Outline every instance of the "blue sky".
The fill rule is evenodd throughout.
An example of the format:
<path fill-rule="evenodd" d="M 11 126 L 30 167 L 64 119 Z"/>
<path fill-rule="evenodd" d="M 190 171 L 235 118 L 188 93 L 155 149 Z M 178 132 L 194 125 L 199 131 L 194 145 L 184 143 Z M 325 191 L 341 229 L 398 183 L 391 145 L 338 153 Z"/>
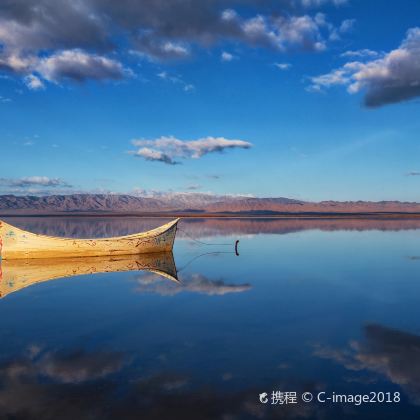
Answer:
<path fill-rule="evenodd" d="M 67 1 L 65 19 L 53 0 L 20 0 L 12 5 L 0 6 L 0 140 L 1 144 L 0 193 L 39 194 L 83 192 L 111 192 L 149 194 L 158 191 L 211 192 L 217 194 L 249 194 L 257 196 L 283 196 L 311 200 L 390 200 L 419 201 L 420 171 L 419 119 L 420 73 L 420 3 L 416 1 L 384 2 L 348 0 L 292 0 L 259 2 L 235 0 L 203 1 L 200 6 L 188 0 L 121 2 L 117 11 L 110 1 L 83 0 L 75 10 Z"/>

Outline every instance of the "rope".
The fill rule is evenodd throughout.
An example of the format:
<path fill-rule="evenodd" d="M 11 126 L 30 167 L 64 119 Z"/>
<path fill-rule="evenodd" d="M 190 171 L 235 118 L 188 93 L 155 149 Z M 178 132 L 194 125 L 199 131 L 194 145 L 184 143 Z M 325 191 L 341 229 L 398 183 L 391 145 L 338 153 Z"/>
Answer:
<path fill-rule="evenodd" d="M 212 255 L 227 254 L 235 254 L 235 252 L 227 252 L 223 251 L 221 252 L 210 252 L 201 254 L 197 256 L 196 256 L 190 260 L 179 269 L 178 268 L 177 273 L 179 273 L 189 266 L 190 265 L 196 260 L 204 256 Z"/>
<path fill-rule="evenodd" d="M 194 238 L 185 231 L 182 229 L 178 227 L 178 231 L 179 230 L 182 232 L 192 240 L 200 244 L 210 246 L 231 246 L 235 244 L 229 243 L 208 243 L 201 241 L 198 240 Z"/>

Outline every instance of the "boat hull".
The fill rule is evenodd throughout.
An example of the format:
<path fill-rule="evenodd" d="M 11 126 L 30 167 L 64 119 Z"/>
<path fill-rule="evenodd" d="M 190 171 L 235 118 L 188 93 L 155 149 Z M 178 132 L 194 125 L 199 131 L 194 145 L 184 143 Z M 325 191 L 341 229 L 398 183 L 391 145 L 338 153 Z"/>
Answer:
<path fill-rule="evenodd" d="M 172 251 L 179 219 L 173 221 L 155 229 L 142 233 L 131 235 L 111 238 L 91 239 L 61 238 L 35 234 L 20 229 L 0 221 L 0 252 L 1 258 L 5 260 L 12 259 L 62 258 L 71 257 L 89 257 L 100 256 L 129 255 Z"/>

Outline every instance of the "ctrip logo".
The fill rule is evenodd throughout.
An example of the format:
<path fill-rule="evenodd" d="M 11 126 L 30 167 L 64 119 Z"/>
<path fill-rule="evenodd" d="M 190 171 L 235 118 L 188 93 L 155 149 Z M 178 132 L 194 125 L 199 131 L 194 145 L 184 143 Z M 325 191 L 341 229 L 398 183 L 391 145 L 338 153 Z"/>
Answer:
<path fill-rule="evenodd" d="M 267 399 L 268 394 L 266 392 L 262 392 L 264 393 L 259 394 L 259 399 L 262 404 L 266 404 L 268 401 L 268 397 Z"/>

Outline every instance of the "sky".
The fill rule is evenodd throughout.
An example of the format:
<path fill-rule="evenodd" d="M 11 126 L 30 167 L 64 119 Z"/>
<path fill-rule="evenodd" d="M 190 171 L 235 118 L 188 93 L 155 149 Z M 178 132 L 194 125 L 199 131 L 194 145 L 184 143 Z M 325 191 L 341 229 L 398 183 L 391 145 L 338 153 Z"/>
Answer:
<path fill-rule="evenodd" d="M 120 193 L 147 196 L 176 192 L 246 195 L 261 197 L 287 197 L 305 200 L 387 200 L 420 201 L 420 103 L 420 2 L 413 0 L 390 2 L 371 0 L 126 0 L 115 2 L 111 0 L 17 0 L 0 4 L 0 194 L 35 195 L 82 193 Z"/>

